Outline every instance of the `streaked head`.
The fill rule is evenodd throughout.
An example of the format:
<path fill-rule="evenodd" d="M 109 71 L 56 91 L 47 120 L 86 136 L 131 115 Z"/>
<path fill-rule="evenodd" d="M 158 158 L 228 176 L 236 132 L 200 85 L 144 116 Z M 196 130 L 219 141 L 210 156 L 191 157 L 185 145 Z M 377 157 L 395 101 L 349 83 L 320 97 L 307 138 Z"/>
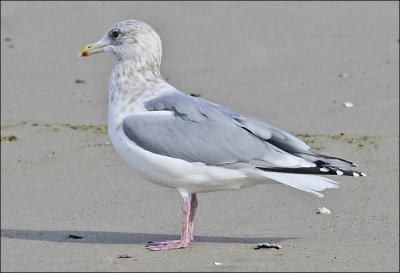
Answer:
<path fill-rule="evenodd" d="M 152 27 L 145 23 L 140 21 L 131 19 L 120 22 L 111 27 L 103 37 L 98 42 L 86 45 L 80 51 L 80 56 L 89 56 L 97 53 L 108 52 L 117 56 L 118 60 L 130 60 L 134 61 L 139 65 L 156 65 L 160 66 L 161 61 L 162 49 L 161 40 L 159 36 Z"/>

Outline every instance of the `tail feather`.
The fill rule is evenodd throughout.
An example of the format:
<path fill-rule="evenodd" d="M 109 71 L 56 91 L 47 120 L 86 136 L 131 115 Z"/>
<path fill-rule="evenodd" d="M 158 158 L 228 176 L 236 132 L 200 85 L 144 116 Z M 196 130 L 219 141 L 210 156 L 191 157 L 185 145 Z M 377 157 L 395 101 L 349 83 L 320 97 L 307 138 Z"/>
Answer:
<path fill-rule="evenodd" d="M 352 162 L 338 158 L 328 156 L 309 152 L 298 152 L 292 154 L 314 163 L 317 166 L 311 167 L 288 168 L 286 167 L 282 168 L 276 167 L 255 167 L 258 169 L 262 170 L 264 176 L 290 186 L 313 194 L 319 197 L 323 197 L 323 195 L 318 192 L 330 188 L 338 188 L 338 183 L 330 179 L 317 175 L 341 175 L 358 177 L 367 175 L 364 173 L 350 170 L 345 168 L 358 166 Z"/>
<path fill-rule="evenodd" d="M 315 175 L 301 174 L 286 173 L 274 172 L 264 172 L 264 175 L 269 178 L 298 189 L 311 193 L 317 196 L 322 198 L 324 195 L 318 192 L 330 188 L 338 188 L 338 182 L 337 182 L 325 177 Z"/>

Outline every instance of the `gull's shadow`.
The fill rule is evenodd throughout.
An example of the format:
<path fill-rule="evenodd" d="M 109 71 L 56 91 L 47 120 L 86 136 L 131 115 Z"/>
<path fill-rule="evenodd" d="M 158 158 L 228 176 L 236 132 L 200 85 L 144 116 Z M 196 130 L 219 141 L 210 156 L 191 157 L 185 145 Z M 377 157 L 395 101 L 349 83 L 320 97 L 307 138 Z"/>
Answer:
<path fill-rule="evenodd" d="M 150 241 L 154 242 L 159 241 L 174 240 L 179 239 L 179 235 L 154 234 L 148 233 L 136 233 L 116 232 L 94 231 L 71 231 L 65 230 L 59 231 L 37 230 L 1 229 L 1 238 L 9 238 L 27 240 L 34 240 L 56 242 L 81 243 L 94 244 L 145 244 Z M 195 242 L 231 243 L 255 244 L 264 242 L 275 243 L 290 239 L 297 239 L 295 238 L 264 238 L 266 237 L 254 238 L 228 237 L 220 236 L 194 236 Z M 70 237 L 70 235 L 83 237 L 79 239 Z"/>

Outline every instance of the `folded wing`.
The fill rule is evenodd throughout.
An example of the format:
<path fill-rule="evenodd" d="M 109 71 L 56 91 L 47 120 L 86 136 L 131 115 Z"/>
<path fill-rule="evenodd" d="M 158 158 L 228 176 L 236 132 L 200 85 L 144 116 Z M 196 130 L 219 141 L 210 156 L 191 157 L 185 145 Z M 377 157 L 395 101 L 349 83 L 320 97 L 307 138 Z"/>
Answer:
<path fill-rule="evenodd" d="M 144 149 L 154 153 L 193 162 L 200 162 L 207 165 L 222 166 L 229 168 L 256 168 L 271 172 L 314 174 L 341 174 L 358 176 L 362 174 L 341 168 L 355 165 L 351 162 L 336 158 L 309 152 L 309 146 L 295 137 L 279 129 L 257 120 L 247 118 L 227 108 L 177 91 L 148 101 L 144 105 L 150 112 L 138 114 L 133 114 L 125 118 L 123 122 L 123 129 L 128 138 Z"/>

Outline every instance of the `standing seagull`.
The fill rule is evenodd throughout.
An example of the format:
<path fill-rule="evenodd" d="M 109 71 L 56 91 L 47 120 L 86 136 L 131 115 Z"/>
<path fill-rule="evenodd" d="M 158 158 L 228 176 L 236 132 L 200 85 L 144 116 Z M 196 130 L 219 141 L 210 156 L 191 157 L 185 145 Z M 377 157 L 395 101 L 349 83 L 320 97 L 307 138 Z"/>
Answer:
<path fill-rule="evenodd" d="M 188 247 L 193 240 L 193 222 L 197 206 L 196 193 L 238 189 L 258 184 L 268 183 L 270 179 L 322 197 L 321 191 L 328 188 L 338 188 L 337 182 L 318 175 L 323 174 L 358 176 L 365 176 L 364 173 L 352 171 L 345 168 L 357 166 L 353 163 L 342 159 L 309 152 L 309 147 L 304 142 L 285 132 L 260 121 L 248 118 L 230 109 L 208 101 L 182 93 L 164 80 L 160 73 L 162 51 L 161 38 L 147 23 L 135 20 L 126 20 L 114 25 L 98 42 L 84 46 L 80 51 L 80 56 L 89 56 L 96 53 L 105 52 L 114 54 L 118 60 L 109 79 L 108 133 L 115 149 L 130 167 L 145 178 L 160 185 L 177 189 L 183 198 L 183 217 L 182 235 L 180 240 L 150 243 L 146 246 L 151 250 L 162 250 Z"/>

